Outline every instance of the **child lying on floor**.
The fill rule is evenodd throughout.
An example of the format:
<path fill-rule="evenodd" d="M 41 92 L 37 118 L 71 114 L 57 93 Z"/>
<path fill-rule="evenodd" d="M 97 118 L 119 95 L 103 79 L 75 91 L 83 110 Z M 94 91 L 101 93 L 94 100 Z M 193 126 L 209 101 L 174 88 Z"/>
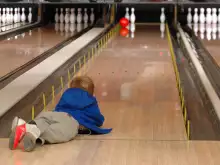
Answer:
<path fill-rule="evenodd" d="M 105 134 L 110 133 L 112 129 L 108 129 L 100 128 L 104 121 L 104 117 L 100 112 L 96 98 L 93 96 L 94 92 L 94 84 L 92 80 L 86 76 L 74 78 L 70 85 L 70 88 L 65 91 L 62 96 L 54 111 L 50 112 L 43 112 L 37 117 L 34 120 L 27 123 L 22 119 L 18 117 L 15 117 L 12 123 L 12 130 L 11 134 L 9 138 L 9 149 L 16 149 L 19 143 L 23 144 L 25 151 L 31 151 L 35 148 L 37 139 L 41 141 L 42 145 L 46 143 L 52 144 L 57 143 L 62 143 L 67 142 L 73 139 L 78 134 Z"/>

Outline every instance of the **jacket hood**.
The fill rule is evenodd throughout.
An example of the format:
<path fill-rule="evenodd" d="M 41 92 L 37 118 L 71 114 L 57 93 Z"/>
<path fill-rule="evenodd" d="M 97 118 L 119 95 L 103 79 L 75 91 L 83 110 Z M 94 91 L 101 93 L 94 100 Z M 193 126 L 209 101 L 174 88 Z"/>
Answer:
<path fill-rule="evenodd" d="M 65 108 L 73 108 L 82 109 L 92 104 L 97 103 L 97 101 L 95 97 L 91 95 L 86 91 L 82 89 L 78 88 L 71 88 L 67 89 L 64 93 L 62 98 L 61 98 L 64 104 L 63 105 L 68 107 Z"/>

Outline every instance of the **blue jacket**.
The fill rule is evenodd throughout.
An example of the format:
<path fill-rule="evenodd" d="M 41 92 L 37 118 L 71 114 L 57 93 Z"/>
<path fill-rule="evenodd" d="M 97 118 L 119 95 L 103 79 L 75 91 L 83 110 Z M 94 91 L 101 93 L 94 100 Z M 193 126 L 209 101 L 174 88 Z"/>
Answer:
<path fill-rule="evenodd" d="M 59 112 L 65 112 L 69 114 L 75 119 L 79 122 L 79 124 L 89 129 L 98 134 L 105 134 L 109 133 L 113 129 L 108 129 L 100 128 L 103 124 L 104 120 L 104 116 L 100 112 L 96 98 L 88 93 L 88 92 L 78 88 L 68 88 L 63 94 L 61 98 L 54 111 Z"/>

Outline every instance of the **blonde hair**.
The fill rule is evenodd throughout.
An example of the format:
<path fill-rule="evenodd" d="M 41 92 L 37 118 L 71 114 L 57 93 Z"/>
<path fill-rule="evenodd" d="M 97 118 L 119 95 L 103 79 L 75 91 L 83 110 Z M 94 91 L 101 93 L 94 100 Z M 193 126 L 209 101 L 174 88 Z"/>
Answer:
<path fill-rule="evenodd" d="M 86 91 L 90 94 L 93 95 L 94 93 L 94 88 L 95 88 L 93 80 L 89 77 L 87 76 L 78 76 L 80 77 L 75 77 L 70 83 L 70 88 L 80 88 Z"/>

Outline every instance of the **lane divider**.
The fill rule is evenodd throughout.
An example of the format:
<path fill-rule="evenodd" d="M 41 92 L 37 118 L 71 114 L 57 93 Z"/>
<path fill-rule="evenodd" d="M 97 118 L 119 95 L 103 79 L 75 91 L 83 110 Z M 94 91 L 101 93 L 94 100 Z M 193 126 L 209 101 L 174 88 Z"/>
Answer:
<path fill-rule="evenodd" d="M 107 48 L 107 45 L 110 39 L 114 37 L 118 34 L 120 29 L 120 25 L 118 24 L 114 27 L 106 34 L 101 38 L 99 40 L 96 44 L 92 45 L 92 46 L 85 55 L 79 57 L 73 65 L 73 68 L 71 69 L 69 68 L 67 72 L 67 82 L 65 87 L 64 83 L 65 84 L 64 80 L 64 76 L 61 76 L 60 79 L 60 86 L 58 87 L 58 91 L 55 90 L 55 85 L 52 84 L 51 86 L 51 90 L 47 90 L 52 92 L 47 96 L 44 91 L 43 93 L 42 96 L 42 103 L 43 111 L 48 111 L 52 109 L 47 109 L 47 106 L 51 103 L 54 107 L 56 103 L 56 92 L 62 94 L 67 85 L 67 87 L 69 87 L 71 80 L 77 75 L 81 75 L 83 70 L 86 71 L 86 64 L 87 64 L 94 61 L 96 55 L 98 55 L 100 51 L 104 48 Z M 36 116 L 36 110 L 35 105 L 32 105 L 31 110 L 31 119 L 33 120 Z M 47 98 L 51 98 L 51 102 L 50 102 L 46 100 L 50 100 Z M 74 69 L 73 70 L 73 71 L 70 70 Z M 72 75 L 71 73 L 72 71 Z"/>
<path fill-rule="evenodd" d="M 185 103 L 184 92 L 182 88 L 179 70 L 178 69 L 176 58 L 173 48 L 173 46 L 171 38 L 169 28 L 167 23 L 166 26 L 166 30 L 168 41 L 170 52 L 172 59 L 172 61 L 173 65 L 176 78 L 176 83 L 179 93 L 180 100 L 181 106 L 182 111 L 183 115 L 184 122 L 187 136 L 187 139 L 190 140 L 190 133 L 191 135 L 190 126 L 190 120 L 188 115 L 187 110 Z"/>

